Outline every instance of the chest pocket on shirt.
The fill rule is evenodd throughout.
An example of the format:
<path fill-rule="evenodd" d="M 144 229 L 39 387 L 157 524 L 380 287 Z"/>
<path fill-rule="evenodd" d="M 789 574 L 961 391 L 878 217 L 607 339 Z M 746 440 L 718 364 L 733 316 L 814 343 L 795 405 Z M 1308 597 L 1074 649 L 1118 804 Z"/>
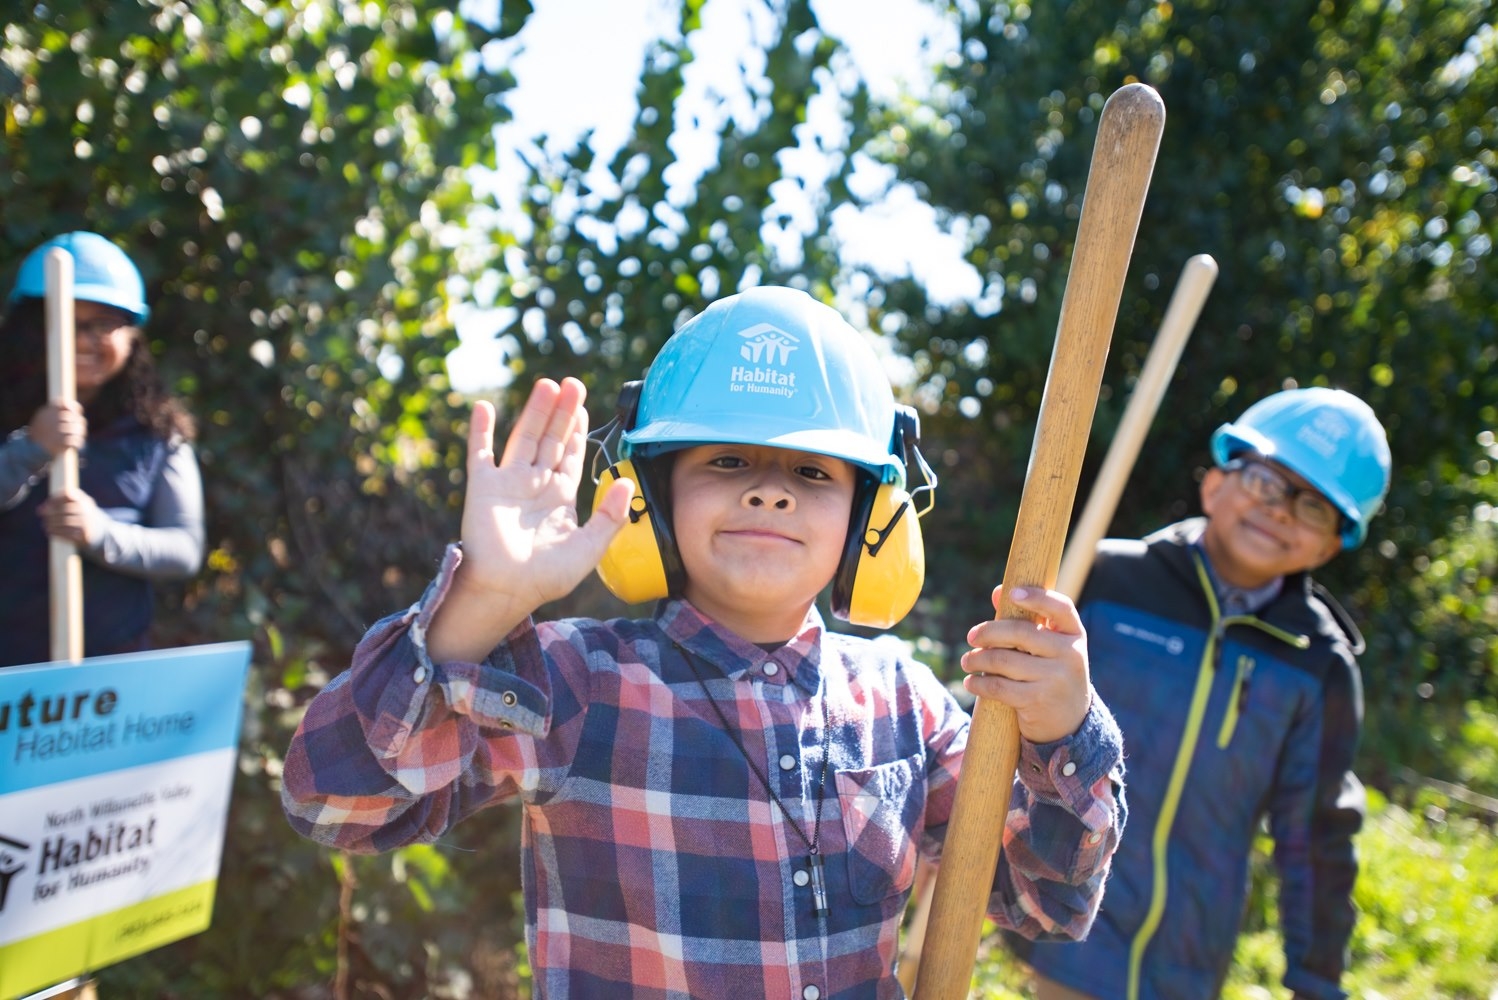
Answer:
<path fill-rule="evenodd" d="M 848 851 L 850 888 L 855 901 L 870 904 L 911 887 L 916 869 L 917 849 L 914 833 L 924 811 L 925 786 L 918 755 L 868 769 L 838 771 L 835 775 Z"/>

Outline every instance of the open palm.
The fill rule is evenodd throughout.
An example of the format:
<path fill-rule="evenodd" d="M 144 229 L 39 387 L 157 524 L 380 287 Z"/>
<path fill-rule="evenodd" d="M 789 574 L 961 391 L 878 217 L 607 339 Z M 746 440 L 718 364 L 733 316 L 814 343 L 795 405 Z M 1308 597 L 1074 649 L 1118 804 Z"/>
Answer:
<path fill-rule="evenodd" d="M 580 525 L 575 504 L 585 459 L 588 419 L 584 404 L 586 389 L 576 378 L 566 378 L 560 384 L 550 379 L 539 379 L 510 433 L 499 463 L 494 462 L 493 439 L 496 419 L 493 407 L 487 401 L 476 404 L 468 438 L 467 480 L 462 528 L 466 585 L 489 591 L 524 614 L 549 601 L 565 596 L 595 569 L 624 519 L 633 486 L 614 484 L 593 518 Z"/>

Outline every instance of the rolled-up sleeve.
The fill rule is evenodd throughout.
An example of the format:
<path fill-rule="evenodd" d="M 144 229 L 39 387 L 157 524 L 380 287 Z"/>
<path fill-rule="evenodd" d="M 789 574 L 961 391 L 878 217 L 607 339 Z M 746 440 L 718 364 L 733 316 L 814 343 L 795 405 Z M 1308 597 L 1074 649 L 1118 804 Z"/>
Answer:
<path fill-rule="evenodd" d="M 1079 730 L 1067 739 L 1040 745 L 1023 741 L 990 908 L 997 923 L 1026 937 L 1077 940 L 1085 936 L 1097 914 L 1111 862 L 1127 818 L 1123 781 L 1122 737 L 1114 719 L 1102 701 L 1094 696 L 1092 707 Z"/>
<path fill-rule="evenodd" d="M 426 631 L 448 591 L 462 551 L 454 545 L 447 551 L 436 579 L 418 603 L 375 624 L 358 645 L 350 667 L 312 699 L 291 741 L 283 770 L 282 805 L 294 829 L 317 842 L 358 852 L 378 852 L 413 843 L 433 843 L 462 818 L 489 804 L 521 793 L 527 771 L 537 765 L 535 738 L 545 739 L 551 730 L 553 680 L 531 621 L 523 622 L 484 663 L 433 663 L 426 649 Z"/>

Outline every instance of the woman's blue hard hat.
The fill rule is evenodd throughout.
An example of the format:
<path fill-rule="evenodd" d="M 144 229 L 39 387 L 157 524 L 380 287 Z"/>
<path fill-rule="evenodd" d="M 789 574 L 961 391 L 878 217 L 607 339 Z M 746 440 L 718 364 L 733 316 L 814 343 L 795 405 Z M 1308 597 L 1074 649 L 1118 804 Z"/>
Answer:
<path fill-rule="evenodd" d="M 145 322 L 151 311 L 146 303 L 143 279 L 136 265 L 117 245 L 99 234 L 86 231 L 75 231 L 52 238 L 31 251 L 22 262 L 16 281 L 7 298 L 7 304 L 13 304 L 21 298 L 46 298 L 45 260 L 50 249 L 60 248 L 68 252 L 74 260 L 74 299 L 100 303 L 129 313 L 137 325 Z"/>

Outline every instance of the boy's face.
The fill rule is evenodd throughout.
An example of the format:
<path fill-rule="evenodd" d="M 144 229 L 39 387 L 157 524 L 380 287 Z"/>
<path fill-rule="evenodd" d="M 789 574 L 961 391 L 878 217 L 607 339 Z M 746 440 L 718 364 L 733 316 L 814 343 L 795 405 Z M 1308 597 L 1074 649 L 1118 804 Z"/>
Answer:
<path fill-rule="evenodd" d="M 1329 506 L 1329 502 L 1302 477 L 1287 468 L 1250 454 L 1237 470 L 1209 469 L 1201 485 L 1201 502 L 1208 519 L 1202 542 L 1219 576 L 1230 585 L 1256 589 L 1278 576 L 1319 567 L 1341 550 L 1340 521 L 1334 518 L 1328 525 L 1315 509 L 1317 500 Z M 1315 497 L 1300 497 L 1303 492 Z"/>
<path fill-rule="evenodd" d="M 691 447 L 676 454 L 670 479 L 674 531 L 686 578 L 684 596 L 697 608 L 747 639 L 757 642 L 782 642 L 795 634 L 819 592 L 832 580 L 843 553 L 856 481 L 855 468 L 841 459 L 816 454 L 754 445 L 720 444 Z"/>

